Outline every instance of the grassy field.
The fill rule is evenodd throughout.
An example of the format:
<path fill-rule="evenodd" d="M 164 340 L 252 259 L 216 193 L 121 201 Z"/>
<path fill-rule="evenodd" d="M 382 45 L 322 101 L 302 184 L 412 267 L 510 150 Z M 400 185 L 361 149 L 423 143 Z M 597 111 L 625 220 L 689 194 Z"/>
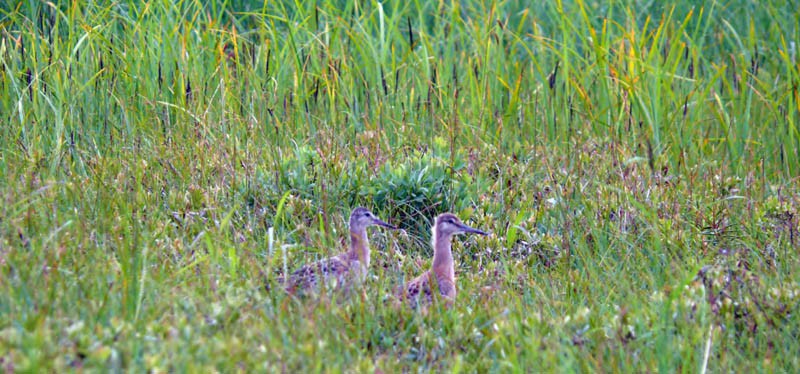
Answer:
<path fill-rule="evenodd" d="M 193 371 L 468 371 L 800 372 L 800 232 L 800 27 L 800 15 L 793 1 L 676 1 L 671 5 L 641 1 L 481 1 L 289 2 L 130 0 L 103 2 L 10 0 L 0 6 L 0 368 L 6 372 L 62 372 L 66 370 Z M 406 232 L 372 229 L 373 263 L 363 296 L 297 299 L 267 286 L 288 269 L 342 251 L 349 211 L 362 204 Z M 493 233 L 487 237 L 459 237 L 454 244 L 459 294 L 454 308 L 434 307 L 427 315 L 385 302 L 393 287 L 430 266 L 430 220 L 445 210 L 454 212 L 470 225 Z"/>

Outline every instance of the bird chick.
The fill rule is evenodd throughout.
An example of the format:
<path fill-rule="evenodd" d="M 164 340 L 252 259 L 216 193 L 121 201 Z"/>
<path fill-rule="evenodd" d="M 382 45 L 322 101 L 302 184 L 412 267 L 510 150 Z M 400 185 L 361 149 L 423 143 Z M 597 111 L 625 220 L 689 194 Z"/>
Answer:
<path fill-rule="evenodd" d="M 336 256 L 324 259 L 304 266 L 291 273 L 287 278 L 279 280 L 290 294 L 303 293 L 313 290 L 317 290 L 322 284 L 334 284 L 338 287 L 350 286 L 356 281 L 360 282 L 364 280 L 368 271 L 370 260 L 370 248 L 366 229 L 370 226 L 379 226 L 391 229 L 397 229 L 396 227 L 378 218 L 366 208 L 358 207 L 352 211 L 349 221 L 350 245 L 348 251 Z"/>
<path fill-rule="evenodd" d="M 450 213 L 445 213 L 438 216 L 432 229 L 432 243 L 434 250 L 434 256 L 432 265 L 430 269 L 397 289 L 394 294 L 399 300 L 414 308 L 421 304 L 431 303 L 436 292 L 445 300 L 448 306 L 454 303 L 457 291 L 455 280 L 454 262 L 451 247 L 451 242 L 454 235 L 465 233 L 472 233 L 482 235 L 488 235 L 488 233 L 466 225 L 456 216 Z"/>

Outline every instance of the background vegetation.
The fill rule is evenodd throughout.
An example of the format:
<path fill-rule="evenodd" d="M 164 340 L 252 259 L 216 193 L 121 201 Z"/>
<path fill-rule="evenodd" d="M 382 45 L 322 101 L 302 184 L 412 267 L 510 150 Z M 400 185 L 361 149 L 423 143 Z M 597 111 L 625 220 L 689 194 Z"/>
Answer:
<path fill-rule="evenodd" d="M 670 5 L 641 1 L 499 1 L 271 2 L 166 0 L 97 2 L 17 0 L 0 4 L 0 365 L 6 371 L 61 371 L 72 368 L 195 371 L 313 370 L 618 371 L 800 371 L 798 285 L 800 134 L 799 14 L 793 1 L 675 1 Z M 264 287 L 279 274 L 309 261 L 341 251 L 349 210 L 363 204 L 408 233 L 373 230 L 373 271 L 362 298 L 297 300 Z M 456 307 L 423 315 L 384 303 L 393 286 L 428 267 L 430 219 L 449 210 L 493 236 L 459 238 L 455 244 L 459 293 Z"/>

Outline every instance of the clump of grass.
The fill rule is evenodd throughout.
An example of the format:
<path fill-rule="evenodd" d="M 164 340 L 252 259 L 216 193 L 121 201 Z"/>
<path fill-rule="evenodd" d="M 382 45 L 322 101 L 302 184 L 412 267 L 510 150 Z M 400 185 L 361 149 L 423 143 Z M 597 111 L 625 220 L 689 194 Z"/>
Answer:
<path fill-rule="evenodd" d="M 432 150 L 411 150 L 402 163 L 386 163 L 372 179 L 370 184 L 363 187 L 359 194 L 365 199 L 386 210 L 390 216 L 395 217 L 403 228 L 409 229 L 414 236 L 428 235 L 435 216 L 448 211 L 459 211 L 468 206 L 475 200 L 473 180 L 466 170 L 466 162 L 463 155 L 459 154 L 449 159 L 445 148 L 446 140 L 437 137 L 432 145 Z"/>

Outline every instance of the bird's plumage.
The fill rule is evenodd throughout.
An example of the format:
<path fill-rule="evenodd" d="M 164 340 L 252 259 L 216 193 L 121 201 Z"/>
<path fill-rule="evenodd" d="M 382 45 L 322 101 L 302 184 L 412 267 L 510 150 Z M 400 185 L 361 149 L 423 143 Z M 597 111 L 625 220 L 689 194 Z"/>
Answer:
<path fill-rule="evenodd" d="M 328 258 L 309 264 L 305 265 L 291 273 L 286 282 L 287 291 L 294 293 L 298 291 L 303 291 L 318 290 L 323 283 L 334 286 L 343 285 L 349 281 L 349 277 L 354 274 L 355 270 L 361 271 L 362 267 L 358 260 L 351 259 L 349 255 L 346 253 L 338 256 Z"/>

